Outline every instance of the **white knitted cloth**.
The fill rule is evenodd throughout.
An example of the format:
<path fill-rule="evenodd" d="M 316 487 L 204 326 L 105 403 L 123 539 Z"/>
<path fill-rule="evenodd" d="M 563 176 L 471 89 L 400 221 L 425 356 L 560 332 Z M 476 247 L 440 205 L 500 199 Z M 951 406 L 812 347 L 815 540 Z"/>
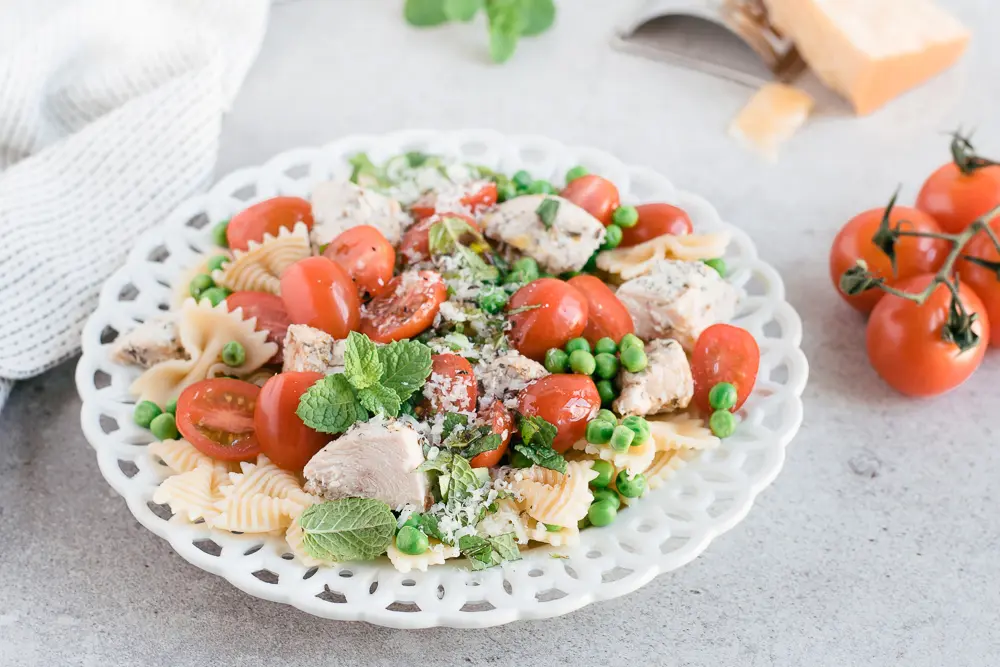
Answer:
<path fill-rule="evenodd" d="M 258 52 L 268 18 L 269 0 L 8 0 L 0 4 L 0 409 L 14 380 L 33 376 L 76 354 L 83 323 L 96 304 L 100 285 L 124 260 L 136 237 L 163 217 L 183 199 L 208 183 L 217 154 L 221 120 Z"/>

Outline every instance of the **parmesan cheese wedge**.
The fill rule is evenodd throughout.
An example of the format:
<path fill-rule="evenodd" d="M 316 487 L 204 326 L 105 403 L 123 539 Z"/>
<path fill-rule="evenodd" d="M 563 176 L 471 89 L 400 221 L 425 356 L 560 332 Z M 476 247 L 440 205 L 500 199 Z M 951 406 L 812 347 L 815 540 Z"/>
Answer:
<path fill-rule="evenodd" d="M 741 143 L 771 160 L 776 160 L 778 146 L 792 136 L 806 121 L 813 105 L 813 99 L 804 92 L 796 88 L 785 84 L 769 83 L 760 88 L 730 125 L 729 134 Z"/>
<path fill-rule="evenodd" d="M 825 84 L 848 99 L 858 114 L 868 114 L 908 90 L 926 81 L 954 64 L 966 49 L 970 33 L 960 22 L 929 0 L 764 0 L 772 24 L 794 42 L 803 59 Z"/>

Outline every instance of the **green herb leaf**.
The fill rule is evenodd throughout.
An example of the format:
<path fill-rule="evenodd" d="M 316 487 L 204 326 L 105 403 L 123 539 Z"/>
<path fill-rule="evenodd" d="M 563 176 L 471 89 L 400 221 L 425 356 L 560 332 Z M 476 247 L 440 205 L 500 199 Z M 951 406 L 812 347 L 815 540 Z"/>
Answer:
<path fill-rule="evenodd" d="M 336 374 L 324 378 L 318 381 L 301 396 L 296 413 L 309 428 L 323 433 L 336 434 L 346 432 L 354 423 L 368 419 L 368 413 L 359 402 L 351 385 L 343 374 Z"/>
<path fill-rule="evenodd" d="M 352 331 L 348 336 L 345 347 L 345 375 L 349 382 L 357 389 L 364 389 L 378 383 L 383 372 L 383 368 L 378 351 L 378 346 L 365 335 Z"/>
<path fill-rule="evenodd" d="M 370 159 L 366 153 L 362 152 L 349 157 L 348 161 L 352 168 L 350 180 L 356 184 L 367 187 L 375 187 L 383 184 L 383 177 L 382 172 Z"/>
<path fill-rule="evenodd" d="M 301 514 L 298 521 L 303 530 L 303 542 L 306 552 L 311 556 L 320 560 L 338 562 L 371 560 L 385 553 L 393 538 L 397 522 L 389 506 L 379 500 L 359 498 L 349 498 L 325 502 L 309 507 Z"/>
<path fill-rule="evenodd" d="M 439 528 L 439 520 L 437 516 L 429 513 L 423 513 L 420 518 L 418 524 L 419 529 L 426 535 L 436 539 L 450 546 L 453 542 L 442 533 Z"/>
<path fill-rule="evenodd" d="M 391 417 L 395 417 L 399 416 L 401 409 L 401 401 L 393 390 L 378 384 L 358 390 L 357 394 L 359 402 L 367 409 L 373 413 L 380 414 Z"/>
<path fill-rule="evenodd" d="M 459 539 L 459 547 L 462 553 L 469 558 L 473 570 L 483 570 L 509 561 L 520 560 L 520 555 L 513 533 L 509 533 L 493 538 L 485 538 L 475 535 L 464 536 Z"/>
<path fill-rule="evenodd" d="M 554 223 L 557 216 L 560 204 L 559 200 L 552 198 L 545 198 L 536 209 L 536 213 L 546 229 L 550 229 Z"/>
<path fill-rule="evenodd" d="M 417 168 L 425 164 L 433 156 L 419 151 L 410 151 L 404 154 L 408 163 L 411 168 Z"/>
<path fill-rule="evenodd" d="M 385 345 L 376 347 L 382 368 L 381 385 L 395 392 L 401 401 L 405 401 L 423 386 L 430 374 L 432 362 L 430 348 L 424 344 L 416 341 L 398 341 Z"/>
<path fill-rule="evenodd" d="M 415 470 L 419 472 L 436 472 L 446 474 L 450 472 L 453 455 L 448 451 L 441 451 L 435 458 L 426 460 L 419 465 Z"/>
<path fill-rule="evenodd" d="M 482 483 L 469 464 L 468 460 L 458 455 L 453 455 L 450 470 L 450 479 L 448 489 L 448 503 L 453 506 L 460 504 L 471 496 L 473 491 L 481 487 Z"/>
<path fill-rule="evenodd" d="M 435 26 L 447 22 L 448 18 L 444 9 L 444 0 L 406 0 L 404 8 L 404 16 L 407 22 L 412 25 L 422 27 Z"/>
<path fill-rule="evenodd" d="M 494 62 L 502 63 L 508 60 L 516 50 L 517 41 L 524 27 L 524 16 L 521 4 L 522 0 L 490 0 L 487 4 L 487 11 L 489 22 L 490 48 L 490 56 Z"/>
<path fill-rule="evenodd" d="M 444 418 L 442 433 L 442 440 L 447 440 L 452 434 L 455 429 L 460 426 L 464 427 L 468 425 L 468 418 L 466 415 L 459 413 L 447 413 Z"/>
<path fill-rule="evenodd" d="M 467 22 L 471 20 L 482 6 L 482 0 L 444 0 L 443 7 L 443 11 L 449 20 Z"/>
<path fill-rule="evenodd" d="M 541 447 L 551 447 L 552 443 L 558 432 L 557 427 L 538 416 L 528 416 L 518 414 L 518 428 L 524 442 L 530 444 Z"/>
<path fill-rule="evenodd" d="M 480 232 L 466 221 L 456 217 L 444 217 L 442 220 L 432 225 L 429 231 L 429 249 L 433 255 L 453 254 L 459 256 L 470 271 L 474 279 L 489 282 L 495 281 L 501 276 L 498 268 L 489 264 L 477 253 L 462 243 L 462 238 L 471 237 L 472 241 L 485 247 L 490 247 Z"/>
<path fill-rule="evenodd" d="M 560 454 L 550 447 L 540 447 L 524 443 L 518 443 L 514 445 L 514 450 L 524 455 L 536 465 L 556 471 L 565 474 L 567 467 L 566 459 Z"/>
<path fill-rule="evenodd" d="M 487 426 L 477 428 L 477 434 L 473 439 L 469 440 L 467 445 L 462 451 L 462 455 L 470 460 L 480 454 L 498 449 L 502 442 L 501 436 L 493 432 L 491 427 Z"/>
<path fill-rule="evenodd" d="M 546 31 L 551 27 L 555 19 L 556 9 L 553 0 L 521 0 L 524 14 L 524 26 L 521 32 L 522 36 L 534 36 Z"/>

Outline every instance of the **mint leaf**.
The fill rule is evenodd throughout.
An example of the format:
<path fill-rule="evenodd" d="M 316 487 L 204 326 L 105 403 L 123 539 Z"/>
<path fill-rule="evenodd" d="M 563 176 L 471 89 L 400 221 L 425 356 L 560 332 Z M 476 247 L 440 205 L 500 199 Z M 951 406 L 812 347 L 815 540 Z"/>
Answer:
<path fill-rule="evenodd" d="M 406 0 L 404 8 L 404 17 L 411 25 L 423 27 L 439 25 L 448 21 L 444 8 L 444 0 Z"/>
<path fill-rule="evenodd" d="M 322 433 L 337 434 L 345 432 L 356 422 L 367 420 L 368 414 L 359 402 L 351 385 L 343 374 L 336 374 L 324 378 L 318 381 L 301 396 L 296 413 L 306 426 Z"/>
<path fill-rule="evenodd" d="M 493 432 L 491 427 L 484 426 L 477 429 L 478 433 L 473 439 L 469 440 L 467 445 L 461 452 L 464 457 L 471 459 L 480 454 L 498 449 L 502 443 L 502 439 L 500 435 Z"/>
<path fill-rule="evenodd" d="M 382 366 L 382 375 L 378 384 L 395 392 L 400 401 L 405 401 L 424 385 L 430 373 L 432 364 L 430 348 L 418 341 L 397 341 L 377 348 L 378 357 Z"/>
<path fill-rule="evenodd" d="M 436 458 L 426 460 L 419 465 L 416 469 L 417 472 L 436 472 L 444 474 L 449 474 L 453 456 L 449 451 L 443 451 L 438 454 Z"/>
<path fill-rule="evenodd" d="M 548 422 L 543 417 L 522 415 L 518 414 L 518 428 L 522 438 L 525 443 L 540 447 L 551 447 L 553 441 L 558 431 L 555 425 Z"/>
<path fill-rule="evenodd" d="M 566 459 L 560 454 L 550 447 L 545 447 L 537 446 L 525 443 L 518 443 L 514 445 L 514 450 L 524 455 L 536 465 L 556 471 L 565 474 L 567 467 Z"/>
<path fill-rule="evenodd" d="M 449 20 L 467 22 L 473 18 L 480 8 L 482 4 L 482 0 L 444 0 L 443 5 L 443 9 L 444 13 Z"/>
<path fill-rule="evenodd" d="M 479 477 L 474 473 L 468 460 L 458 455 L 453 455 L 450 470 L 450 479 L 448 489 L 448 505 L 454 507 L 469 499 L 474 491 L 483 485 Z"/>
<path fill-rule="evenodd" d="M 306 509 L 298 519 L 304 534 L 304 548 L 309 555 L 320 560 L 338 562 L 371 560 L 385 553 L 393 538 L 397 522 L 389 506 L 379 500 L 360 498 L 347 498 L 314 505 Z"/>
<path fill-rule="evenodd" d="M 370 159 L 366 153 L 362 152 L 349 157 L 348 161 L 352 168 L 350 180 L 354 183 L 364 187 L 375 187 L 383 184 L 383 179 L 382 172 Z"/>
<path fill-rule="evenodd" d="M 449 413 L 445 415 L 443 423 L 441 436 L 442 440 L 446 440 L 452 435 L 453 431 L 460 426 L 464 427 L 468 425 L 468 418 L 466 415 L 459 413 Z"/>
<path fill-rule="evenodd" d="M 524 36 L 534 36 L 546 31 L 551 27 L 555 20 L 556 8 L 553 0 L 521 0 L 522 10 L 524 18 L 524 25 L 520 33 Z"/>
<path fill-rule="evenodd" d="M 560 203 L 559 200 L 551 198 L 545 198 L 536 209 L 536 213 L 546 229 L 550 229 L 554 223 L 558 212 Z"/>
<path fill-rule="evenodd" d="M 489 282 L 497 280 L 499 276 L 499 271 L 496 267 L 489 264 L 477 253 L 461 242 L 466 236 L 474 243 L 486 248 L 490 247 L 480 232 L 466 221 L 456 217 L 446 217 L 431 226 L 428 236 L 429 240 L 429 250 L 433 255 L 456 254 L 470 270 L 474 279 Z"/>
<path fill-rule="evenodd" d="M 357 393 L 358 399 L 362 406 L 373 413 L 380 414 L 391 417 L 395 417 L 399 416 L 401 409 L 401 401 L 394 391 L 381 385 L 378 384 L 360 389 Z"/>
<path fill-rule="evenodd" d="M 507 533 L 496 537 L 488 538 L 487 540 L 495 553 L 499 557 L 501 562 L 515 561 L 520 559 L 520 552 L 517 546 L 515 535 L 512 533 Z"/>
<path fill-rule="evenodd" d="M 506 562 L 520 559 L 520 553 L 516 545 L 513 533 L 508 533 L 494 538 L 485 538 L 475 535 L 464 536 L 459 539 L 459 547 L 463 555 L 469 558 L 473 570 L 482 570 Z"/>
<path fill-rule="evenodd" d="M 452 541 L 446 538 L 440 530 L 438 517 L 429 513 L 425 513 L 421 515 L 418 524 L 418 528 L 427 536 L 437 539 L 443 543 L 451 545 Z"/>
<path fill-rule="evenodd" d="M 521 4 L 522 0 L 490 0 L 487 7 L 490 41 L 489 47 L 492 60 L 497 63 L 503 63 L 511 57 L 516 49 L 517 41 L 524 27 L 524 16 Z"/>
<path fill-rule="evenodd" d="M 380 360 L 376 344 L 364 335 L 353 331 L 349 333 L 345 347 L 345 375 L 349 382 L 357 389 L 362 389 L 377 384 L 383 372 L 383 366 Z"/>

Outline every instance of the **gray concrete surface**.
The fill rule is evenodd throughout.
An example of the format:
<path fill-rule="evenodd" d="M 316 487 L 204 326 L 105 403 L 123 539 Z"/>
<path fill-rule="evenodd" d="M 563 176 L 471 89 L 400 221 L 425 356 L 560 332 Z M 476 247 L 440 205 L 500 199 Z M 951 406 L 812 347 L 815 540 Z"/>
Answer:
<path fill-rule="evenodd" d="M 405 127 L 484 127 L 544 134 L 563 141 L 592 144 L 663 171 L 687 189 L 702 193 L 755 238 L 763 256 L 780 270 L 805 323 L 805 348 L 813 367 L 803 428 L 790 449 L 786 468 L 744 522 L 681 571 L 659 577 L 636 593 L 553 620 L 515 624 L 482 631 L 433 630 L 409 632 L 320 620 L 279 604 L 257 600 L 187 563 L 131 518 L 124 504 L 103 481 L 80 431 L 71 363 L 18 387 L 0 419 L 0 665 L 463 665 L 638 664 L 738 666 L 983 666 L 1000 664 L 1000 521 L 996 514 L 1000 461 L 996 424 L 1000 355 L 993 351 L 972 381 L 947 397 L 923 401 L 904 400 L 883 386 L 865 361 L 862 320 L 838 301 L 829 284 L 825 256 L 838 225 L 862 209 L 883 204 L 899 182 L 910 200 L 925 175 L 947 157 L 945 132 L 959 125 L 978 128 L 979 145 L 1000 155 L 1000 45 L 1000 11 L 988 0 L 948 2 L 977 31 L 975 43 L 959 69 L 869 118 L 819 117 L 770 166 L 737 148 L 725 135 L 726 124 L 750 93 L 746 88 L 610 51 L 605 38 L 626 3 L 566 0 L 555 31 L 524 43 L 514 60 L 500 68 L 484 62 L 485 29 L 474 25 L 420 33 L 402 23 L 397 2 L 301 1 L 277 6 L 264 48 L 225 126 L 220 172 L 260 162 L 279 151 L 357 132 L 379 132 Z"/>

